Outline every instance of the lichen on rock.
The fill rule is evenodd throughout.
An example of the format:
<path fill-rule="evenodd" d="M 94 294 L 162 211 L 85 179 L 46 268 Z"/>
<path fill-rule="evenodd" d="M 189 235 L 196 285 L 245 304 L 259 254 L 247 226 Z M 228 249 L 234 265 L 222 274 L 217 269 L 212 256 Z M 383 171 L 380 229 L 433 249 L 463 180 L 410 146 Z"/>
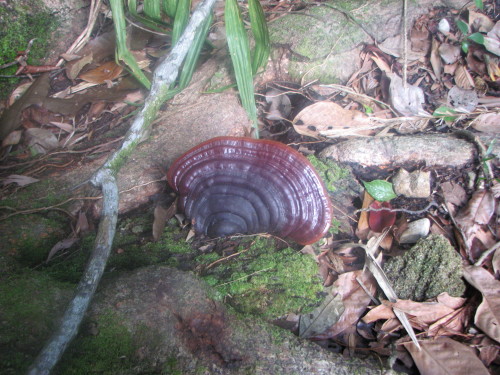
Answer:
<path fill-rule="evenodd" d="M 431 235 L 426 238 L 422 239 L 402 256 L 391 258 L 384 266 L 384 270 L 399 298 L 404 299 L 409 299 L 415 301 L 423 301 L 435 297 L 441 293 L 446 292 L 452 296 L 461 296 L 465 290 L 465 285 L 462 279 L 462 267 L 460 255 L 456 251 L 451 245 L 446 238 L 440 235 Z"/>

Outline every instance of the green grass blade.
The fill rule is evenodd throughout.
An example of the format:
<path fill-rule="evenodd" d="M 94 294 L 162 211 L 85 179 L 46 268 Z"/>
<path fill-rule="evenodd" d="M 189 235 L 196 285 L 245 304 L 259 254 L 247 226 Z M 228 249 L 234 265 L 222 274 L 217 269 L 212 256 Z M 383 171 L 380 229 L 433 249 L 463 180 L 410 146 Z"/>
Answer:
<path fill-rule="evenodd" d="M 143 10 L 145 15 L 152 19 L 156 20 L 161 21 L 161 0 L 144 0 L 143 3 Z"/>
<path fill-rule="evenodd" d="M 127 6 L 130 13 L 131 14 L 134 16 L 138 16 L 137 9 L 137 1 L 135 0 L 128 0 L 128 4 Z"/>
<path fill-rule="evenodd" d="M 163 3 L 163 7 L 165 12 L 169 17 L 173 19 L 175 17 L 177 6 L 177 0 L 164 0 Z"/>
<path fill-rule="evenodd" d="M 110 4 L 112 12 L 116 37 L 116 57 L 117 62 L 124 61 L 136 79 L 147 88 L 150 90 L 151 84 L 138 65 L 136 60 L 127 47 L 126 38 L 126 25 L 123 4 L 123 0 L 110 0 Z"/>
<path fill-rule="evenodd" d="M 200 55 L 201 50 L 203 46 L 209 30 L 210 26 L 212 22 L 212 15 L 210 15 L 204 22 L 202 26 L 198 29 L 193 46 L 192 46 L 187 55 L 181 72 L 178 85 L 180 89 L 184 89 L 190 82 Z"/>
<path fill-rule="evenodd" d="M 258 138 L 259 136 L 258 132 L 257 115 L 254 93 L 252 67 L 251 63 L 249 42 L 245 28 L 242 20 L 240 11 L 236 0 L 226 0 L 225 9 L 225 23 L 227 40 L 235 75 L 242 104 L 248 115 L 252 123 L 254 130 L 253 137 Z"/>
<path fill-rule="evenodd" d="M 248 0 L 250 20 L 251 22 L 251 27 L 255 42 L 255 46 L 252 58 L 252 70 L 255 75 L 261 68 L 264 70 L 267 64 L 270 52 L 270 42 L 269 33 L 264 13 L 259 0 Z"/>
<path fill-rule="evenodd" d="M 177 6 L 173 28 L 172 35 L 172 47 L 177 42 L 185 28 L 189 20 L 191 4 L 191 0 L 178 0 Z"/>

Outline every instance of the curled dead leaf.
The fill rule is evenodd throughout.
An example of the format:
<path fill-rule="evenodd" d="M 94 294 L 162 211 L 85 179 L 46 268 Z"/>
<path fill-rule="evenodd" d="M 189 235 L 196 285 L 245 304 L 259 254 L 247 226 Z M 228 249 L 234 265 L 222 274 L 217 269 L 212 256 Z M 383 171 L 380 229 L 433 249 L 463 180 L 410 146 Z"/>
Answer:
<path fill-rule="evenodd" d="M 79 78 L 87 82 L 96 84 L 100 84 L 104 83 L 108 80 L 112 80 L 117 78 L 122 72 L 123 68 L 115 63 L 114 61 L 110 61 L 103 64 L 98 67 L 83 74 L 79 74 Z"/>
<path fill-rule="evenodd" d="M 348 110 L 335 103 L 328 101 L 315 103 L 305 108 L 297 114 L 293 121 L 294 129 L 300 134 L 312 137 L 317 138 L 321 135 L 330 137 L 344 135 L 368 135 L 373 134 L 373 130 L 364 128 L 364 126 L 369 126 L 370 122 L 369 118 L 361 112 L 356 110 Z"/>

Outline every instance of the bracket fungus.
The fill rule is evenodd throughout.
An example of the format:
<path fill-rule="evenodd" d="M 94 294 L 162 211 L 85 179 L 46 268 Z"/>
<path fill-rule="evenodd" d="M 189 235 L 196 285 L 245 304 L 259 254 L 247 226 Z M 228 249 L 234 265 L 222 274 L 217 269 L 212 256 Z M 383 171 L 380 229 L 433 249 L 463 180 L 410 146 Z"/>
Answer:
<path fill-rule="evenodd" d="M 193 224 L 195 232 L 212 237 L 219 237 L 238 233 L 253 234 L 266 232 L 282 237 L 288 237 L 300 244 L 309 244 L 315 242 L 325 235 L 330 226 L 332 217 L 332 208 L 328 194 L 321 180 L 311 164 L 304 156 L 295 150 L 279 142 L 240 137 L 217 137 L 204 142 L 188 151 L 174 162 L 167 174 L 169 184 L 180 195 L 179 208 Z"/>

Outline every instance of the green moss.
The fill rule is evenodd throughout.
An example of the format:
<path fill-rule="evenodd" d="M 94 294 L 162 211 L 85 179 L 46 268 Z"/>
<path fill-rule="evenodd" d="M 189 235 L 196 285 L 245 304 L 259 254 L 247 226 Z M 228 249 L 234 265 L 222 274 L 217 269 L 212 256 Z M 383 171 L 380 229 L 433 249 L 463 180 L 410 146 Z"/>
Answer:
<path fill-rule="evenodd" d="M 441 293 L 446 292 L 452 296 L 462 296 L 465 290 L 465 285 L 462 279 L 462 270 L 461 257 L 448 241 L 447 239 L 439 235 L 430 235 L 428 238 L 422 239 L 402 256 L 392 258 L 384 265 L 384 269 L 398 297 L 402 299 L 410 299 L 416 301 L 422 301 L 435 297 Z"/>
<path fill-rule="evenodd" d="M 69 192 L 62 189 L 58 183 L 50 179 L 46 179 L 28 186 L 27 186 L 8 196 L 3 198 L 0 202 L 0 207 L 10 207 L 18 209 L 34 209 L 38 208 L 49 207 L 67 200 L 70 196 Z M 63 206 L 59 206 L 59 208 L 66 208 Z M 20 169 L 18 173 L 23 173 Z M 43 192 L 43 196 L 39 193 Z"/>
<path fill-rule="evenodd" d="M 348 177 L 350 173 L 347 169 L 341 167 L 330 159 L 321 160 L 313 155 L 307 157 L 317 172 L 324 183 L 328 191 L 332 192 L 336 191 L 336 184 L 341 180 Z"/>
<path fill-rule="evenodd" d="M 23 1 L 19 0 L 0 5 L 0 65 L 14 61 L 19 51 L 22 51 L 26 49 L 30 40 L 36 38 L 33 43 L 28 59 L 27 63 L 35 65 L 38 64 L 40 59 L 44 57 L 48 49 L 51 36 L 58 23 L 57 17 L 53 14 L 44 6 L 42 1 L 38 0 Z M 10 79 L 2 79 L 3 90 L 0 94 L 0 97 L 4 97 L 10 92 L 10 86 L 17 82 L 17 78 Z M 19 66 L 15 65 L 1 71 L 1 75 L 13 75 Z"/>
<path fill-rule="evenodd" d="M 63 358 L 55 374 L 74 375 L 85 375 L 90 373 L 109 374 L 114 374 L 123 373 L 125 370 L 133 368 L 137 361 L 134 357 L 134 353 L 137 348 L 132 333 L 120 322 L 122 321 L 113 311 L 100 315 L 97 321 L 92 323 L 96 324 L 97 334 L 81 334 L 72 344 Z"/>
<path fill-rule="evenodd" d="M 44 262 L 52 246 L 65 236 L 67 227 L 66 220 L 59 214 L 51 214 L 46 216 L 31 214 L 33 215 L 17 215 L 0 222 L 0 240 L 3 245 L 1 250 L 3 254 L 11 257 L 17 260 L 21 265 L 30 267 L 37 266 Z"/>
<path fill-rule="evenodd" d="M 290 312 L 303 313 L 313 308 L 319 303 L 323 289 L 318 273 L 317 265 L 313 259 L 290 248 L 276 251 L 274 241 L 270 239 L 256 238 L 252 245 L 246 244 L 248 250 L 239 256 L 210 269 L 204 277 L 208 284 L 214 286 L 217 294 L 213 297 L 223 298 L 228 302 L 238 311 L 245 314 L 257 314 L 269 320 Z"/>
<path fill-rule="evenodd" d="M 65 283 L 56 282 L 48 276 L 38 272 L 23 272 L 23 273 L 4 279 L 0 284 L 0 374 L 21 374 L 25 372 L 45 341 L 58 324 L 58 319 L 71 296 L 74 287 Z"/>
<path fill-rule="evenodd" d="M 124 164 L 125 164 L 129 157 L 134 151 L 139 141 L 136 140 L 127 145 L 126 149 L 121 150 L 119 155 L 113 160 L 109 166 L 112 172 L 116 175 Z"/>

